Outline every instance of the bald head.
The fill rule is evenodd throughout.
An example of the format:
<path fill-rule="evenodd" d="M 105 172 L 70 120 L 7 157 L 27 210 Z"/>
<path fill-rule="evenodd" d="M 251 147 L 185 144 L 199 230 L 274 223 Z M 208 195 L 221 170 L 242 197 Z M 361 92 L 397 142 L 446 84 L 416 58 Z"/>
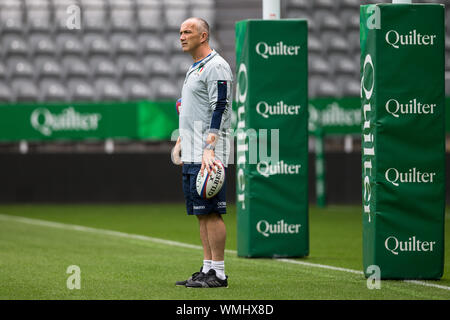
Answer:
<path fill-rule="evenodd" d="M 204 31 L 206 34 L 206 42 L 209 42 L 209 36 L 210 30 L 209 25 L 206 20 L 196 17 L 191 17 L 184 21 L 183 24 L 186 23 L 193 23 L 196 27 L 197 30 L 199 34 L 202 34 Z"/>
<path fill-rule="evenodd" d="M 209 44 L 209 25 L 204 19 L 193 17 L 186 20 L 181 24 L 180 29 L 180 40 L 183 51 L 190 53 L 195 61 L 199 59 L 208 55 L 211 51 Z"/>

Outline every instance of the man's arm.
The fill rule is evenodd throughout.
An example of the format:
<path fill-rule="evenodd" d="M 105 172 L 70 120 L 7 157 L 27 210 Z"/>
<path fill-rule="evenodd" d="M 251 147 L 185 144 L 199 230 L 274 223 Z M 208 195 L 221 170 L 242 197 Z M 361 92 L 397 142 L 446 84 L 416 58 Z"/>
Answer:
<path fill-rule="evenodd" d="M 213 102 L 213 113 L 210 125 L 210 129 L 204 146 L 201 171 L 203 175 L 203 173 L 205 166 L 209 174 L 212 169 L 216 173 L 215 151 L 215 147 L 219 138 L 219 132 L 223 114 L 226 110 L 228 103 L 227 96 L 228 98 L 228 86 L 229 84 L 227 80 L 215 80 L 208 83 L 208 87 L 209 97 Z"/>
<path fill-rule="evenodd" d="M 175 145 L 171 152 L 171 158 L 172 162 L 176 165 L 183 165 L 183 163 L 181 160 L 181 136 L 179 136 Z"/>

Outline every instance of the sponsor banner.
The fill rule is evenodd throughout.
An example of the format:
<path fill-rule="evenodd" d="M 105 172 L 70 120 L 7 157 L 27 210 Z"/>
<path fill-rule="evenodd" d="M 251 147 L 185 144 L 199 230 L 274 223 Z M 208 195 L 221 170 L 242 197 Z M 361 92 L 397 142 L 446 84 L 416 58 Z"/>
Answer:
<path fill-rule="evenodd" d="M 177 127 L 177 117 L 173 113 L 173 102 L 162 102 L 142 101 L 137 103 L 131 102 L 122 103 L 58 104 L 16 104 L 0 105 L 0 141 L 37 140 L 96 139 L 115 138 L 120 137 L 132 139 L 147 139 L 165 140 L 170 139 L 172 133 Z M 315 133 L 319 123 L 322 127 L 324 135 L 335 134 L 361 134 L 361 114 L 360 98 L 346 97 L 342 98 L 319 98 L 311 99 L 308 106 L 309 116 L 309 132 Z M 262 120 L 267 120 L 265 128 L 278 128 L 283 121 L 283 116 L 301 118 L 304 107 L 297 101 L 286 101 L 282 99 L 274 99 L 267 101 L 256 101 L 254 108 Z M 408 100 L 391 97 L 384 104 L 385 111 L 392 117 L 402 121 L 414 123 L 416 114 L 433 116 L 437 109 L 437 105 L 413 97 Z M 295 134 L 297 128 L 291 121 L 285 124 L 285 131 L 287 135 Z M 446 131 L 450 133 L 450 113 L 446 113 Z M 111 121 L 108 130 L 102 131 L 106 120 Z M 236 128 L 237 111 L 234 107 L 234 128 Z M 114 114 L 120 114 L 120 116 L 108 116 L 104 118 L 105 113 Z M 446 106 L 450 106 L 450 98 L 446 98 Z M 83 106 L 90 105 L 85 111 Z"/>
<path fill-rule="evenodd" d="M 315 132 L 320 125 L 321 129 L 321 133 L 326 135 L 331 134 L 361 134 L 361 101 L 359 97 L 348 97 L 344 98 L 338 98 L 334 99 L 330 98 L 315 98 L 310 100 L 308 108 L 309 112 L 309 123 L 308 127 L 310 132 Z"/>
<path fill-rule="evenodd" d="M 319 124 L 322 126 L 323 134 L 327 135 L 354 134 L 361 134 L 362 126 L 361 97 L 345 97 L 343 98 L 316 98 L 310 99 L 308 108 L 309 112 L 309 131 L 314 133 Z M 384 102 L 384 111 L 397 120 L 403 122 L 408 122 L 412 125 L 416 125 L 416 115 L 425 115 L 430 116 L 434 115 L 437 109 L 436 103 L 426 101 L 422 101 L 413 95 L 409 98 L 400 100 L 394 95 Z M 445 113 L 446 125 L 446 133 L 450 132 L 450 113 Z M 445 98 L 445 104 L 446 108 L 450 108 L 450 98 Z M 366 62 L 366 72 L 371 68 L 370 62 Z"/>
<path fill-rule="evenodd" d="M 118 138 L 139 139 L 171 139 L 171 134 L 177 127 L 177 116 L 173 109 L 173 102 L 161 102 L 157 103 L 149 102 L 130 102 L 128 103 L 82 103 L 66 104 L 62 103 L 42 104 L 35 103 L 7 105 L 0 105 L 0 141 L 11 141 L 28 140 L 32 141 L 49 140 L 72 140 Z"/>
<path fill-rule="evenodd" d="M 280 220 L 275 223 L 271 224 L 271 223 L 265 220 L 261 220 L 257 222 L 256 227 L 257 232 L 263 236 L 268 238 L 268 237 L 276 235 L 291 234 L 299 234 L 300 230 L 301 224 L 290 224 L 284 221 L 285 220 Z M 392 249 L 396 250 L 397 248 Z"/>
<path fill-rule="evenodd" d="M 237 58 L 236 81 L 236 93 L 234 105 L 237 135 L 236 155 L 237 175 L 237 195 L 238 255 L 249 257 L 304 256 L 309 254 L 307 164 L 308 146 L 307 47 L 307 21 L 294 20 L 282 21 L 246 20 L 236 23 L 236 54 Z"/>
<path fill-rule="evenodd" d="M 383 279 L 439 279 L 443 273 L 445 196 L 445 118 L 444 55 L 445 51 L 444 6 L 435 4 L 421 4 L 405 5 L 382 4 L 361 6 L 361 101 L 363 216 L 363 259 L 364 271 L 371 265 L 378 265 Z"/>
<path fill-rule="evenodd" d="M 395 236 L 390 236 L 386 238 L 384 244 L 384 248 L 392 254 L 396 256 L 410 252 L 421 252 L 425 254 L 433 251 L 436 246 L 437 241 L 426 241 L 418 239 L 414 236 L 410 237 L 405 240 L 400 240 Z"/>

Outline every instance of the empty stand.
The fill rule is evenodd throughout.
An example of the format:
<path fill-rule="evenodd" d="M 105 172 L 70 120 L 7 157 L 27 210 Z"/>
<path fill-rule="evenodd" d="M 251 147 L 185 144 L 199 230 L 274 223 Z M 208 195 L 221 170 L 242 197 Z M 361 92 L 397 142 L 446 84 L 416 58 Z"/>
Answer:
<path fill-rule="evenodd" d="M 216 26 L 216 0 L 1 0 L 0 5 L 0 56 L 2 60 L 0 67 L 0 102 L 35 101 L 87 101 L 139 99 L 174 99 L 180 96 L 179 82 L 183 81 L 187 70 L 193 62 L 190 56 L 182 52 L 179 39 L 179 26 L 189 16 L 198 16 L 207 20 L 212 28 Z M 209 43 L 216 49 L 220 48 L 213 28 Z M 74 22 L 79 13 L 80 28 L 69 26 L 69 22 Z"/>
<path fill-rule="evenodd" d="M 36 101 L 63 101 L 116 99 L 120 101 L 128 99 L 178 99 L 187 69 L 192 65 L 191 57 L 181 51 L 179 36 L 179 24 L 189 16 L 198 16 L 207 20 L 211 27 L 210 44 L 228 60 L 233 69 L 235 61 L 234 28 L 237 20 L 261 17 L 261 0 L 24 0 L 1 0 L 0 5 L 0 102 Z M 362 0 L 286 0 L 282 5 L 282 17 L 308 19 L 309 33 L 309 61 L 310 97 L 337 95 L 358 95 L 357 85 L 359 81 L 359 4 L 388 2 L 388 0 L 374 1 Z M 68 29 L 68 19 L 79 8 L 81 29 Z M 446 50 L 450 53 L 450 36 L 446 36 Z M 446 59 L 447 78 L 450 74 L 450 59 Z M 450 7 L 446 7 L 447 17 L 450 17 Z M 446 86 L 446 92 L 450 95 L 450 86 Z M 441 2 L 431 0 L 423 2 Z"/>
<path fill-rule="evenodd" d="M 325 96 L 360 96 L 360 58 L 359 25 L 360 5 L 375 3 L 391 2 L 391 0 L 341 0 L 337 1 L 331 0 L 287 0 L 284 9 L 283 16 L 290 18 L 308 18 L 309 32 L 309 41 L 308 45 L 309 55 L 309 93 L 311 98 Z M 446 35 L 446 45 L 447 57 L 450 52 L 450 37 Z M 450 80 L 450 59 L 446 60 L 446 71 Z M 426 0 L 420 2 L 442 3 L 442 0 Z M 450 7 L 446 6 L 446 16 L 450 19 Z M 450 95 L 450 84 L 446 88 L 446 94 Z M 220 16 L 220 10 L 216 13 Z M 450 25 L 446 26 L 450 29 Z"/>

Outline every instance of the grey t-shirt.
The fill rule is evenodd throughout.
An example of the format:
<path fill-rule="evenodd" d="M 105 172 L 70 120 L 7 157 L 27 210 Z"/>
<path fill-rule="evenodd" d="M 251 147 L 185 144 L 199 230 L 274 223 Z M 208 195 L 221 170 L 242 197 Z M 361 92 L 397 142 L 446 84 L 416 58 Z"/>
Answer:
<path fill-rule="evenodd" d="M 229 131 L 231 122 L 231 115 L 232 73 L 228 63 L 214 50 L 210 54 L 198 64 L 194 64 L 187 72 L 182 91 L 182 95 L 181 108 L 179 120 L 179 131 L 181 138 L 181 160 L 184 162 L 201 163 L 206 138 L 209 132 L 217 133 L 219 137 L 215 150 L 215 156 L 223 162 L 224 166 L 228 166 L 228 159 L 230 151 Z"/>

